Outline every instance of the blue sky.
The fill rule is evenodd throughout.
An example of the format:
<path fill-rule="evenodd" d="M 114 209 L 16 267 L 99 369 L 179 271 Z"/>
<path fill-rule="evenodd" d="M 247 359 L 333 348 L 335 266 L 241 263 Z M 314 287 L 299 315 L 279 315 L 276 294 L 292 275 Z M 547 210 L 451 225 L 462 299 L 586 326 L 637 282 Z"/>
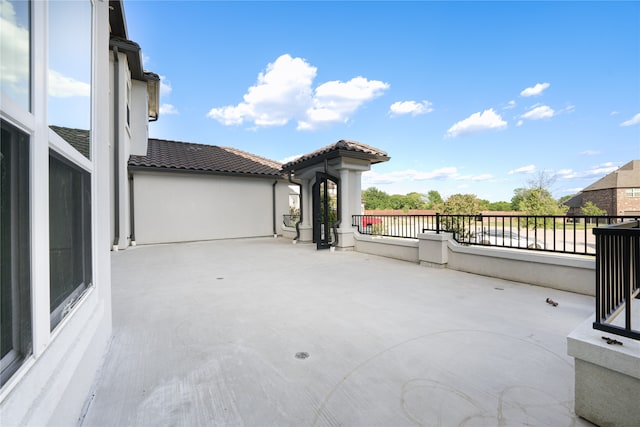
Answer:
<path fill-rule="evenodd" d="M 142 46 L 145 68 L 163 76 L 160 121 L 150 124 L 151 137 L 236 147 L 280 162 L 347 138 L 385 150 L 392 159 L 363 175 L 363 188 L 374 186 L 392 195 L 437 190 L 444 196 L 469 192 L 489 201 L 510 200 L 515 188 L 522 187 L 540 171 L 558 176 L 552 190 L 556 198 L 576 192 L 630 160 L 640 159 L 640 2 L 249 2 L 124 0 L 129 37 Z"/>

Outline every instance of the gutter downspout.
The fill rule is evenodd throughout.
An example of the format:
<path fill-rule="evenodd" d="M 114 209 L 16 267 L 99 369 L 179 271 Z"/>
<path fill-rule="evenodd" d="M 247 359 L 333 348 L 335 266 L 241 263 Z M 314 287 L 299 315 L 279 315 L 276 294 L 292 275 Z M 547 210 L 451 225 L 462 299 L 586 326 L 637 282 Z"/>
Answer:
<path fill-rule="evenodd" d="M 276 238 L 278 237 L 276 223 L 276 186 L 278 182 L 277 178 L 273 183 L 272 188 L 273 213 L 272 211 L 273 218 L 273 237 Z"/>
<path fill-rule="evenodd" d="M 299 240 L 300 236 L 300 232 L 299 227 L 303 220 L 303 197 L 302 199 L 303 191 L 302 185 L 301 183 L 297 183 L 293 181 L 291 171 L 288 171 L 288 179 L 290 183 L 299 186 L 299 187 L 300 209 L 299 207 L 300 213 L 299 220 L 297 221 L 295 225 L 296 231 L 296 235 L 293 241 L 296 242 Z"/>
<path fill-rule="evenodd" d="M 120 194 L 119 189 L 119 142 L 120 138 L 119 125 L 119 60 L 118 55 L 119 51 L 117 46 L 113 46 L 114 70 L 114 106 L 113 110 L 114 136 L 114 176 L 113 180 L 114 188 L 114 238 L 112 248 L 113 251 L 118 251 L 119 242 L 120 226 L 119 212 L 120 208 L 119 198 Z"/>
<path fill-rule="evenodd" d="M 136 246 L 135 229 L 135 224 L 134 201 L 134 178 L 132 172 L 129 175 L 129 191 L 130 223 L 130 231 L 131 229 L 130 242 L 131 246 Z"/>

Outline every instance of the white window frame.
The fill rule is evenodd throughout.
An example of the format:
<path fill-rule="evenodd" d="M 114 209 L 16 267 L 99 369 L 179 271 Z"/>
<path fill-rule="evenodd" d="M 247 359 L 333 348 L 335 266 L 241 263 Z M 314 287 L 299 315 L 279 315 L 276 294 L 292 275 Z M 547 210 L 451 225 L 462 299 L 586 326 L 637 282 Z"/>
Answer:
<path fill-rule="evenodd" d="M 625 189 L 625 197 L 634 198 L 640 198 L 640 188 L 629 188 Z"/>
<path fill-rule="evenodd" d="M 90 203 L 91 215 L 90 239 L 91 261 L 91 281 L 84 287 L 79 287 L 69 295 L 67 299 L 52 311 L 48 308 L 49 316 L 49 322 L 61 312 L 64 313 L 60 321 L 51 329 L 52 339 L 57 335 L 57 331 L 64 327 L 66 321 L 74 312 L 93 288 L 95 283 L 96 247 L 96 204 L 97 200 L 96 193 L 95 160 L 95 138 L 96 119 L 94 115 L 96 99 L 95 93 L 96 73 L 97 26 L 96 7 L 94 0 L 85 0 L 91 5 L 91 45 L 90 60 L 91 64 L 90 81 L 91 92 L 90 97 L 90 111 L 89 147 L 90 159 L 87 158 L 54 131 L 48 128 L 48 147 L 69 162 L 73 166 L 90 174 L 91 199 Z M 51 155 L 47 152 L 47 162 Z M 47 183 L 49 174 L 47 166 Z M 50 23 L 47 16 L 47 25 Z"/>

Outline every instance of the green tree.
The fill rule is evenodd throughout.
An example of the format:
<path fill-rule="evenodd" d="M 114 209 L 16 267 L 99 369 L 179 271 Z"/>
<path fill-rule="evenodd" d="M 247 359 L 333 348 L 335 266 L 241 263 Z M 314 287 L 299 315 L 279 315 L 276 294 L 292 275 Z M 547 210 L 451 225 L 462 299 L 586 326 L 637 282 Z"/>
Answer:
<path fill-rule="evenodd" d="M 481 201 L 474 194 L 454 194 L 441 204 L 437 209 L 446 216 L 442 217 L 440 227 L 444 230 L 453 232 L 456 237 L 464 240 L 470 237 L 470 231 L 468 228 L 468 221 L 463 217 L 459 217 L 454 215 L 477 215 L 480 211 Z"/>
<path fill-rule="evenodd" d="M 548 190 L 539 188 L 531 188 L 525 190 L 522 195 L 522 199 L 519 205 L 519 210 L 527 215 L 534 216 L 543 216 L 564 215 L 569 208 L 566 206 L 560 206 Z M 550 220 L 539 218 L 529 223 L 532 228 L 539 227 L 545 228 L 549 224 Z"/>
<path fill-rule="evenodd" d="M 369 210 L 376 209 L 387 209 L 389 205 L 389 200 L 390 196 L 385 192 L 380 190 L 375 187 L 370 187 L 362 192 L 362 200 L 364 204 L 365 209 Z"/>
<path fill-rule="evenodd" d="M 511 200 L 511 210 L 518 211 L 520 210 L 520 204 L 524 197 L 524 193 L 526 190 L 526 188 L 516 188 L 514 191 L 514 195 Z"/>
<path fill-rule="evenodd" d="M 581 211 L 583 215 L 590 216 L 602 216 L 606 214 L 606 211 L 596 206 L 593 202 L 589 201 L 588 201 L 581 207 Z"/>
<path fill-rule="evenodd" d="M 426 209 L 426 204 L 423 197 L 420 193 L 414 192 L 410 192 L 405 197 L 403 209 L 405 210 L 416 209 Z"/>
<path fill-rule="evenodd" d="M 440 210 L 442 214 L 459 215 L 474 215 L 480 212 L 481 202 L 474 194 L 454 194 L 440 205 Z"/>
<path fill-rule="evenodd" d="M 398 210 L 402 210 L 405 203 L 405 196 L 397 194 L 395 194 L 388 197 L 388 208 Z"/>
<path fill-rule="evenodd" d="M 432 190 L 428 192 L 427 197 L 427 208 L 431 209 L 435 209 L 437 207 L 435 206 L 440 206 L 443 202 L 443 200 L 439 192 L 435 190 Z"/>
<path fill-rule="evenodd" d="M 512 210 L 512 203 L 504 201 L 498 201 L 500 202 L 495 202 L 489 203 L 488 208 L 489 211 L 508 211 Z"/>

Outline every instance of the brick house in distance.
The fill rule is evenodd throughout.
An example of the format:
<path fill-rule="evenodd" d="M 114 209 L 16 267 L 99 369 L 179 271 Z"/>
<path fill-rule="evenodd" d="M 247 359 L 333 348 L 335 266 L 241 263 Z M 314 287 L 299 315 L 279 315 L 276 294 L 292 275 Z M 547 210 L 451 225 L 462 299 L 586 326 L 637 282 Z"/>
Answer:
<path fill-rule="evenodd" d="M 605 210 L 607 215 L 640 215 L 640 160 L 632 160 L 618 169 L 605 176 L 587 187 L 575 196 L 565 202 L 565 205 L 569 206 L 568 215 L 581 215 L 581 208 L 586 203 L 590 201 L 599 208 Z"/>

